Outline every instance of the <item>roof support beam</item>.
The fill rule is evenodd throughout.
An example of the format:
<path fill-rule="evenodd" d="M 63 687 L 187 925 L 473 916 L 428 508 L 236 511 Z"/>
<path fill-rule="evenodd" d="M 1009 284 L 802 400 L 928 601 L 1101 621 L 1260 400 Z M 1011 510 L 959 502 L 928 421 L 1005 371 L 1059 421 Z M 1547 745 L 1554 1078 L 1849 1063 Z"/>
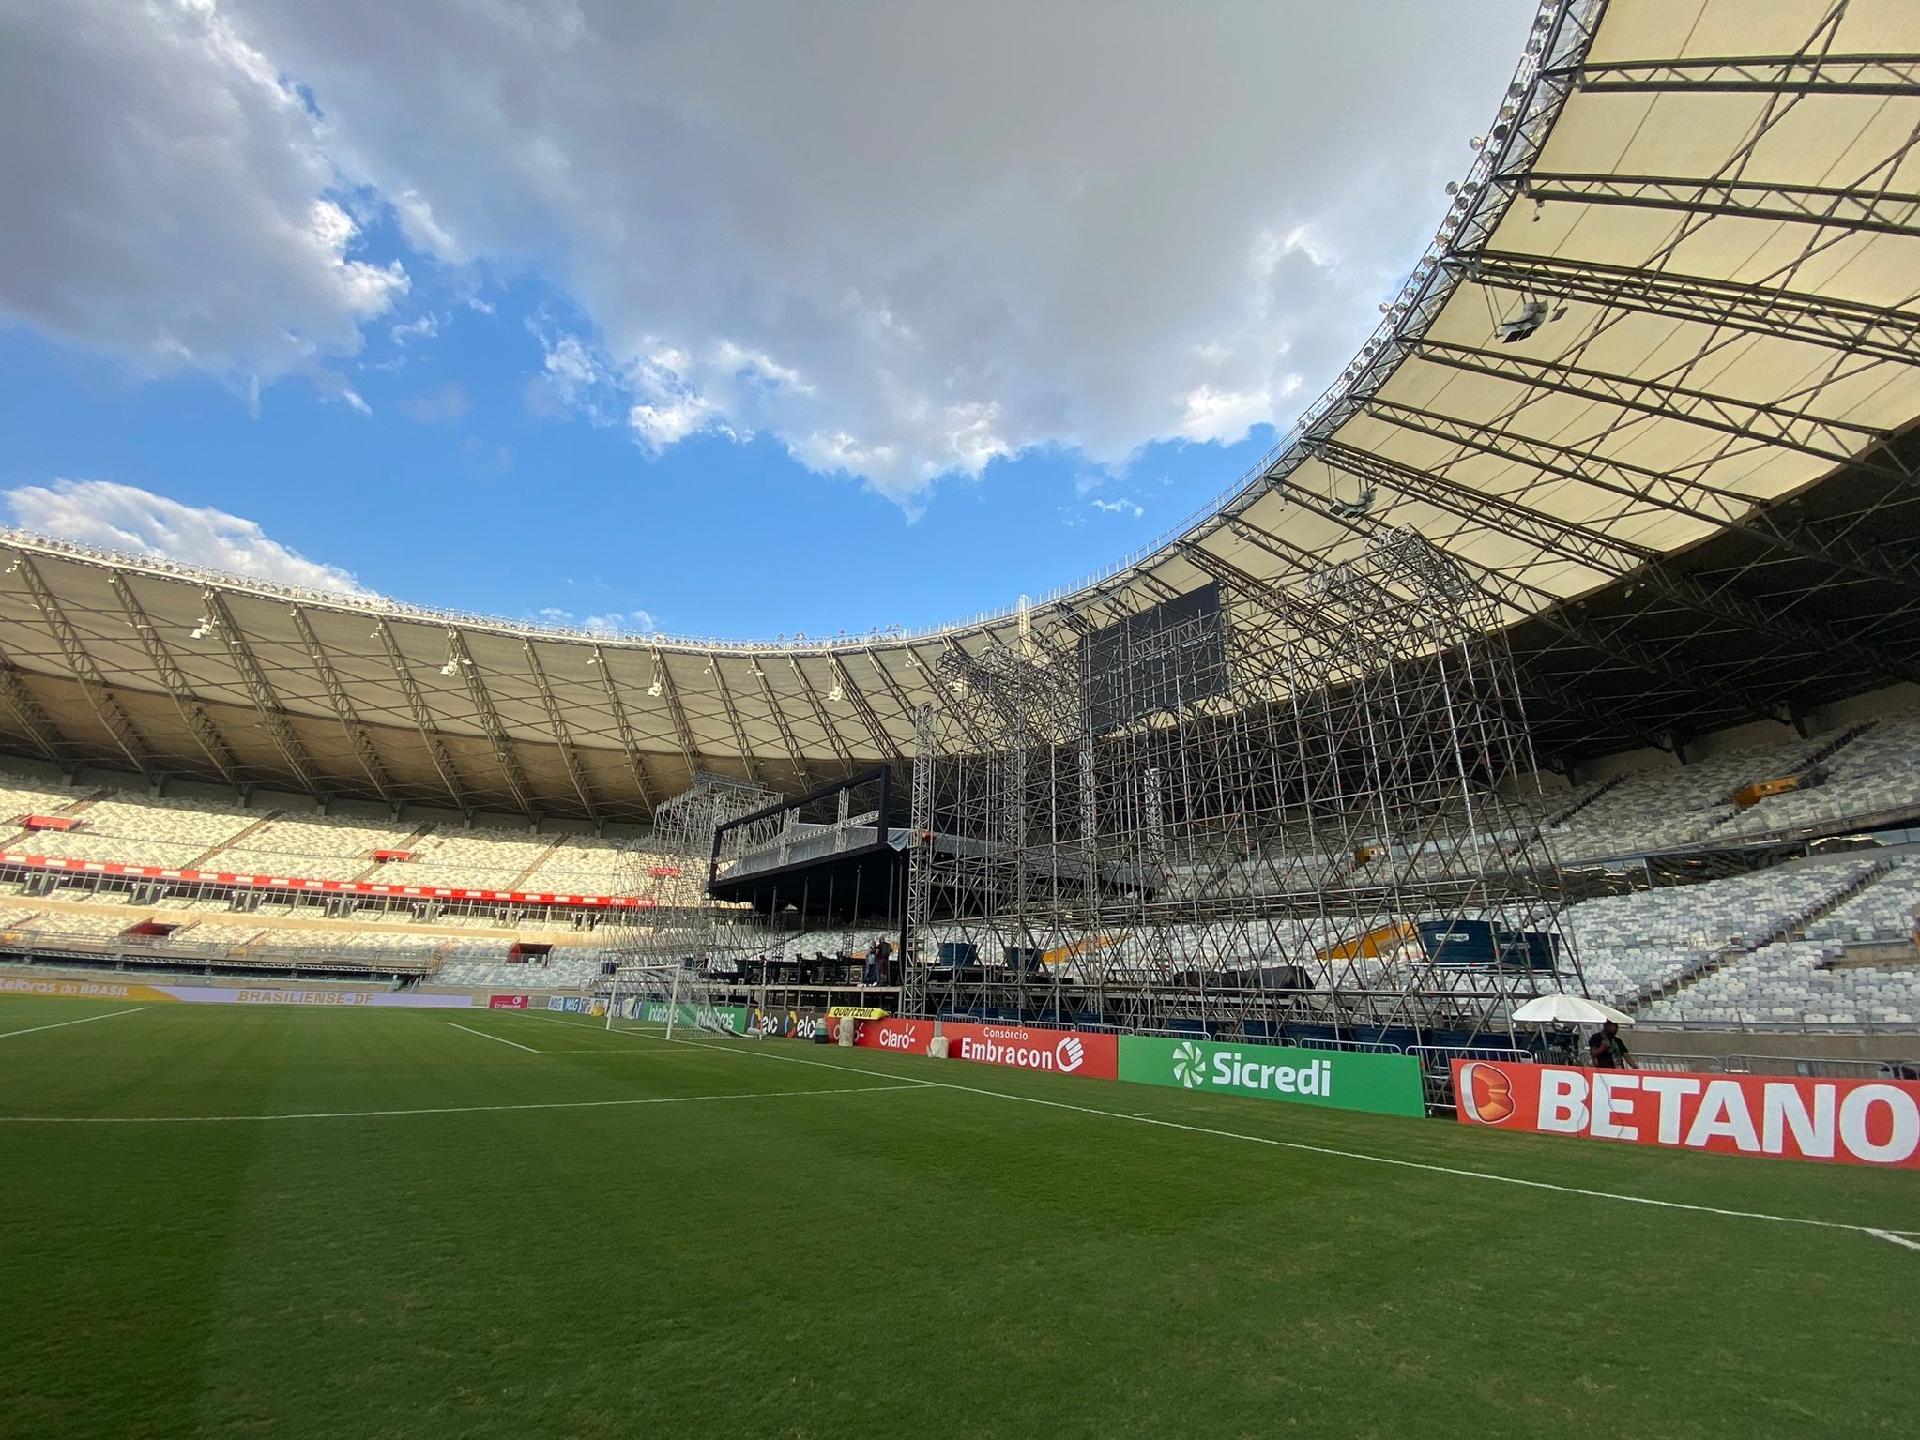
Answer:
<path fill-rule="evenodd" d="M 580 764 L 563 710 L 549 683 L 532 639 L 523 639 L 523 651 L 547 716 L 549 725 L 571 785 L 580 801 L 586 817 L 598 827 L 602 818 Z"/>
<path fill-rule="evenodd" d="M 45 711 L 27 688 L 18 669 L 9 656 L 0 653 L 0 703 L 13 717 L 18 728 L 45 757 L 64 768 L 69 766 L 62 742 Z"/>
<path fill-rule="evenodd" d="M 329 657 L 319 641 L 304 607 L 296 604 L 291 607 L 291 614 L 303 645 L 346 736 L 376 793 L 390 806 L 397 808 L 400 803 L 366 725 L 361 720 Z"/>
<path fill-rule="evenodd" d="M 426 705 L 405 658 L 398 645 L 388 621 L 383 617 L 376 620 L 376 634 L 382 643 L 397 682 L 432 764 L 453 800 L 456 808 L 469 818 L 475 811 L 439 735 L 432 715 Z"/>
<path fill-rule="evenodd" d="M 1548 698 L 1568 703 L 1590 718 L 1604 722 L 1607 728 L 1645 746 L 1671 750 L 1672 742 L 1640 726 L 1618 709 L 1604 709 L 1600 704 L 1535 666 L 1525 665 L 1516 655 L 1515 662 L 1527 683 Z M 1227 528 L 1239 538 L 1294 567 L 1309 572 L 1323 565 L 1318 557 L 1287 540 L 1241 517 L 1233 517 L 1227 521 Z"/>
<path fill-rule="evenodd" d="M 655 808 L 645 771 L 644 762 L 624 705 L 609 670 L 601 646 L 597 643 L 592 646 L 592 665 L 597 668 L 629 771 L 641 804 L 650 814 Z"/>
<path fill-rule="evenodd" d="M 1672 567 L 1660 553 L 1498 495 L 1328 440 L 1314 447 L 1328 463 L 1370 483 L 1377 483 L 1466 520 L 1524 538 L 1542 550 L 1621 579 L 1630 577 L 1674 602 L 1750 630 L 1764 638 L 1794 641 L 1813 653 L 1847 657 L 1889 679 L 1920 683 L 1920 667 L 1871 644 L 1761 605 L 1725 586 L 1709 587 Z"/>
<path fill-rule="evenodd" d="M 1774 698 L 1757 696 L 1738 686 L 1724 685 L 1717 690 L 1692 667 L 1601 629 L 1570 611 L 1563 597 L 1516 577 L 1455 556 L 1455 562 L 1480 590 L 1501 605 L 1527 615 L 1623 665 L 1636 669 L 1709 699 L 1724 698 L 1758 718 L 1785 722 L 1789 715 L 1787 704 Z M 1343 511 L 1336 503 L 1305 488 L 1296 481 L 1287 492 L 1295 502 L 1357 534 L 1372 538 L 1391 527 Z"/>
<path fill-rule="evenodd" d="M 748 660 L 752 672 L 758 680 L 763 699 L 778 730 L 802 784 L 808 792 L 818 788 L 815 778 L 782 707 L 772 689 L 762 656 L 750 653 Z"/>
<path fill-rule="evenodd" d="M 827 741 L 842 764 L 851 768 L 854 762 L 850 751 L 840 733 L 839 726 L 832 721 L 817 690 L 796 657 L 790 654 L 785 657 L 799 683 L 815 719 Z"/>
<path fill-rule="evenodd" d="M 1609 205 L 1776 222 L 1807 223 L 1827 228 L 1899 235 L 1920 234 L 1920 195 L 1844 186 L 1812 186 L 1741 180 L 1534 171 L 1518 178 L 1525 199 L 1588 205 Z"/>
<path fill-rule="evenodd" d="M 237 788 L 241 782 L 235 757 L 197 699 L 193 687 L 180 668 L 122 572 L 110 568 L 107 577 L 130 627 L 134 630 L 154 670 L 169 695 L 193 739 L 223 781 Z"/>
<path fill-rule="evenodd" d="M 537 821 L 539 812 L 533 804 L 522 768 L 512 747 L 498 711 L 471 656 L 461 631 L 451 627 L 447 632 L 450 655 L 460 674 L 470 699 L 486 733 L 507 788 L 517 808 L 531 821 Z"/>
<path fill-rule="evenodd" d="M 1581 90 L 1598 93 L 1646 93 L 1675 90 L 1691 93 L 1716 92 L 1783 94 L 1911 95 L 1920 84 L 1920 56 L 1895 54 L 1833 54 L 1806 53 L 1792 55 L 1628 60 L 1543 67 L 1541 79 L 1573 83 Z"/>
<path fill-rule="evenodd" d="M 851 673 L 836 652 L 829 652 L 828 657 L 843 693 L 859 714 L 875 745 L 877 754 L 905 767 L 908 760 L 860 687 L 854 683 Z M 893 694 L 897 703 L 904 700 L 873 648 L 869 646 L 862 651 L 883 683 Z M 911 710 L 904 710 L 904 714 L 911 717 Z"/>
<path fill-rule="evenodd" d="M 31 556 L 22 551 L 17 558 L 17 571 L 96 718 L 132 767 L 152 785 L 160 778 L 147 748 L 117 702 L 66 614 L 44 582 Z"/>
<path fill-rule="evenodd" d="M 1869 355 L 1906 364 L 1920 363 L 1920 312 L 1868 305 L 1820 295 L 1657 270 L 1608 265 L 1573 259 L 1483 251 L 1453 255 L 1441 263 L 1473 282 L 1530 296 L 1545 295 L 1616 310 L 1656 315 L 1774 337 L 1787 338 L 1855 355 Z"/>
<path fill-rule="evenodd" d="M 201 597 L 208 616 L 226 647 L 229 657 L 253 703 L 264 728 L 302 790 L 325 801 L 327 793 L 318 772 L 292 730 L 282 706 L 219 591 L 206 586 Z"/>
<path fill-rule="evenodd" d="M 665 660 L 664 653 L 657 648 L 653 649 L 654 682 L 664 698 L 681 752 L 688 769 L 688 785 L 692 784 L 693 778 L 699 771 L 697 743 L 692 733 L 687 716 L 678 694 L 677 685 Z"/>
<path fill-rule="evenodd" d="M 1900 555 L 1783 519 L 1777 510 L 1756 499 L 1581 449 L 1405 405 L 1377 399 L 1368 402 L 1367 413 L 1407 430 L 1554 475 L 1578 481 L 1670 513 L 1723 526 L 1803 558 L 1814 559 L 1842 571 L 1920 591 L 1920 557 Z"/>
<path fill-rule="evenodd" d="M 1877 470 L 1885 469 L 1862 456 L 1889 438 L 1886 432 L 1842 420 L 1807 414 L 1784 406 L 1740 400 L 1694 388 L 1624 376 L 1583 367 L 1423 338 L 1407 341 L 1409 349 L 1424 362 L 1505 380 L 1523 388 L 1573 396 L 1632 412 L 1663 418 L 1678 417 L 1707 429 L 1745 439 L 1757 440 L 1836 463 L 1846 463 Z"/>
<path fill-rule="evenodd" d="M 706 652 L 707 671 L 712 676 L 730 725 L 746 777 L 758 784 L 762 783 L 757 760 L 745 731 L 738 708 L 725 681 L 720 658 L 712 652 Z"/>
<path fill-rule="evenodd" d="M 1695 670 L 1601 629 L 1569 612 L 1560 597 L 1511 575 L 1494 571 L 1456 556 L 1456 561 L 1476 586 L 1503 608 L 1536 620 L 1622 665 L 1655 676 L 1705 698 L 1728 700 L 1758 718 L 1785 720 L 1788 707 L 1777 701 L 1752 695 L 1737 687 L 1723 687 L 1717 694 Z M 1297 477 L 1286 492 L 1295 503 L 1363 539 L 1379 539 L 1391 529 L 1372 516 L 1356 514 L 1299 484 Z"/>

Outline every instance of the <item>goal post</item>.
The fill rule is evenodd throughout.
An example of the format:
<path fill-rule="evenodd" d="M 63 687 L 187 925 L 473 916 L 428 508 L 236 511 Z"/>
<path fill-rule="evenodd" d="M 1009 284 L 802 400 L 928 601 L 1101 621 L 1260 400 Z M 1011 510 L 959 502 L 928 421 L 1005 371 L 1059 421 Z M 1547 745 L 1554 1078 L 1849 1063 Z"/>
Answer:
<path fill-rule="evenodd" d="M 686 1031 L 696 1030 L 719 1036 L 742 1036 L 749 1031 L 744 1007 L 727 1003 L 720 990 L 695 967 L 682 962 L 623 966 L 610 980 L 605 1028 L 637 1031 L 671 1039 Z"/>

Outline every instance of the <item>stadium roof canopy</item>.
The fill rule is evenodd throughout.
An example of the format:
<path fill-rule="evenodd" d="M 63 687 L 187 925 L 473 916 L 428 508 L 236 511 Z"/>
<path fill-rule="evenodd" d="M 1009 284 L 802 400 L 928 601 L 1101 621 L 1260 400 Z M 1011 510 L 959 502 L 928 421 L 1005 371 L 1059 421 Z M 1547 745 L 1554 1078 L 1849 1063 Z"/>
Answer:
<path fill-rule="evenodd" d="M 1183 529 L 1082 586 L 1042 601 L 1097 625 L 1213 581 L 1269 583 L 1351 557 L 1388 530 L 1411 526 L 1443 546 L 1499 603 L 1525 681 L 1538 748 L 1552 759 L 1661 744 L 1758 717 L 1789 720 L 1813 705 L 1920 674 L 1920 238 L 1920 4 L 1902 0 L 1551 0 L 1431 246 L 1351 366 L 1263 465 Z M 913 712 L 942 650 L 1015 638 L 1018 616 L 986 617 L 924 633 L 758 644 L 580 632 L 319 594 L 5 533 L 0 548 L 0 746 L 60 762 L 462 809 L 624 821 L 643 819 L 699 769 L 752 777 L 789 790 L 913 750 Z"/>

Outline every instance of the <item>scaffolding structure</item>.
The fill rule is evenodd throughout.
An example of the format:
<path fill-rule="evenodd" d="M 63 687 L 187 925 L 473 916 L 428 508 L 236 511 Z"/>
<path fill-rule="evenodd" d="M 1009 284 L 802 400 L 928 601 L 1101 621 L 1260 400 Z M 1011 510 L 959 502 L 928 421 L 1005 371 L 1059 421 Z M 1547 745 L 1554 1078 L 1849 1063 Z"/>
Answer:
<path fill-rule="evenodd" d="M 1197 1027 L 1254 1040 L 1313 1023 L 1347 1035 L 1400 1027 L 1508 1034 L 1511 1007 L 1540 991 L 1584 987 L 1576 956 L 1561 944 L 1552 863 L 1540 838 L 1534 763 L 1511 660 L 1488 598 L 1441 550 L 1411 531 L 1386 531 L 1357 559 L 1279 588 L 1219 565 L 1209 586 L 1106 622 L 1056 607 L 1010 642 L 941 656 L 939 701 L 918 711 L 903 1013 L 960 1013 L 1150 1030 Z"/>
<path fill-rule="evenodd" d="M 623 849 L 617 867 L 619 893 L 651 899 L 614 944 L 618 961 L 616 976 L 654 970 L 666 964 L 692 964 L 709 969 L 733 927 L 749 925 L 750 911 L 713 901 L 708 892 L 716 862 L 738 858 L 739 847 L 753 839 L 749 829 L 728 831 L 727 853 L 716 854 L 716 838 L 725 827 L 778 801 L 777 793 L 760 784 L 702 771 L 695 774 L 692 786 L 658 806 L 652 835 Z"/>

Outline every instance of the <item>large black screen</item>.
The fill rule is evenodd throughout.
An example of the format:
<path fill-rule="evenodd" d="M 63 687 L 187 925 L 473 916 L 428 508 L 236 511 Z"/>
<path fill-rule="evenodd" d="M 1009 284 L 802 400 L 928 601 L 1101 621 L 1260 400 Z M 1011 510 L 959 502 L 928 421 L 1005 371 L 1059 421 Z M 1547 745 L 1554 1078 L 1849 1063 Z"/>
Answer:
<path fill-rule="evenodd" d="M 1096 732 L 1134 722 L 1159 710 L 1177 710 L 1200 699 L 1225 693 L 1228 688 L 1224 619 L 1218 584 L 1210 584 L 1084 637 L 1080 648 L 1090 726 Z"/>

